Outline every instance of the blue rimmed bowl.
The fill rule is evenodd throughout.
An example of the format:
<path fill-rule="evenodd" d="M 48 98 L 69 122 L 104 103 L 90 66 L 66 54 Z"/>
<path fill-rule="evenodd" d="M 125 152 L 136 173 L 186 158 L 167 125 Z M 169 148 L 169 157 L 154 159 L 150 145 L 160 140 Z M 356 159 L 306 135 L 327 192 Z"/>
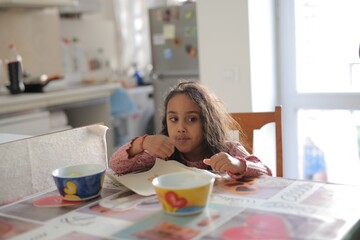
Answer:
<path fill-rule="evenodd" d="M 71 201 L 79 201 L 91 199 L 96 197 L 100 195 L 102 188 L 103 183 L 106 169 L 105 165 L 97 164 L 83 164 L 77 165 L 64 167 L 56 169 L 52 172 L 53 179 L 61 196 L 64 200 Z"/>

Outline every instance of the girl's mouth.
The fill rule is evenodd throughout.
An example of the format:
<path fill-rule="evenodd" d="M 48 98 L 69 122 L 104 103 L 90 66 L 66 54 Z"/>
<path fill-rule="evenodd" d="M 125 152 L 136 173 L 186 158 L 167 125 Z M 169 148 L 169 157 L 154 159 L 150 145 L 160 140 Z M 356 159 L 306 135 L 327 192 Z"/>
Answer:
<path fill-rule="evenodd" d="M 176 141 L 182 144 L 189 140 L 191 138 L 185 137 L 179 137 L 175 139 L 177 140 Z"/>
<path fill-rule="evenodd" d="M 189 136 L 185 135 L 178 135 L 174 138 L 177 140 L 189 139 Z"/>

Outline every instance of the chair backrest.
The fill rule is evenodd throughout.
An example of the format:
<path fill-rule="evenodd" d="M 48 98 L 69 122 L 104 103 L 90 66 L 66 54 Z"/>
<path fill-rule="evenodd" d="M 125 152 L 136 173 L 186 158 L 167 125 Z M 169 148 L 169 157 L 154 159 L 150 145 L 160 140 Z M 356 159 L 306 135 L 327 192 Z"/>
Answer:
<path fill-rule="evenodd" d="M 230 113 L 230 114 L 234 119 L 240 126 L 243 132 L 246 136 L 246 143 L 245 148 L 249 153 L 253 153 L 254 130 L 258 130 L 262 128 L 266 124 L 274 122 L 275 124 L 276 149 L 276 177 L 283 177 L 283 165 L 282 142 L 282 106 L 276 106 L 275 111 L 271 112 L 252 112 Z M 232 130 L 237 130 L 236 128 Z"/>

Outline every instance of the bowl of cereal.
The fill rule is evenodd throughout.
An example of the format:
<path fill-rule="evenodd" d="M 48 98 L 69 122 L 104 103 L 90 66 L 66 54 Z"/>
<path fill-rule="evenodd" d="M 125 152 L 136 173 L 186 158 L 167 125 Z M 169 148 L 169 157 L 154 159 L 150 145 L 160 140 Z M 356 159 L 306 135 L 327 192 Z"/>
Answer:
<path fill-rule="evenodd" d="M 178 172 L 161 175 L 153 179 L 152 184 L 164 211 L 169 214 L 174 215 L 190 215 L 202 212 L 206 207 L 208 203 L 212 190 L 215 179 L 213 175 L 195 171 L 193 172 Z"/>
<path fill-rule="evenodd" d="M 91 199 L 96 197 L 100 195 L 102 188 L 103 183 L 106 169 L 105 165 L 97 164 L 79 164 L 81 165 L 76 165 L 59 168 L 52 171 L 52 175 L 57 188 L 61 196 L 64 200 L 71 201 L 79 201 Z"/>

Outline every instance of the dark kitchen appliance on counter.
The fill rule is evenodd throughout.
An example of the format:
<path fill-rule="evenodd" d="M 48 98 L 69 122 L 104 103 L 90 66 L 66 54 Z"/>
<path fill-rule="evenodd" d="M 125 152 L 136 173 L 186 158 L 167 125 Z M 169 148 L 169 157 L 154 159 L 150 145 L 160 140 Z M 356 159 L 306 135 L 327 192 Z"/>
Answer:
<path fill-rule="evenodd" d="M 33 78 L 29 78 L 26 74 L 24 74 L 22 83 L 24 87 L 19 91 L 16 93 L 39 93 L 44 92 L 44 88 L 52 81 L 62 79 L 63 77 L 59 74 L 54 74 L 49 76 L 45 74 L 42 75 L 38 77 Z M 6 86 L 9 91 L 13 94 L 14 89 L 14 85 L 12 82 L 11 84 Z"/>
<path fill-rule="evenodd" d="M 24 79 L 25 90 L 23 91 L 26 93 L 39 93 L 44 91 L 45 86 L 46 86 L 52 81 L 62 79 L 62 76 L 59 74 L 54 74 L 49 76 L 45 74 L 44 74 L 39 77 L 28 79 Z"/>

